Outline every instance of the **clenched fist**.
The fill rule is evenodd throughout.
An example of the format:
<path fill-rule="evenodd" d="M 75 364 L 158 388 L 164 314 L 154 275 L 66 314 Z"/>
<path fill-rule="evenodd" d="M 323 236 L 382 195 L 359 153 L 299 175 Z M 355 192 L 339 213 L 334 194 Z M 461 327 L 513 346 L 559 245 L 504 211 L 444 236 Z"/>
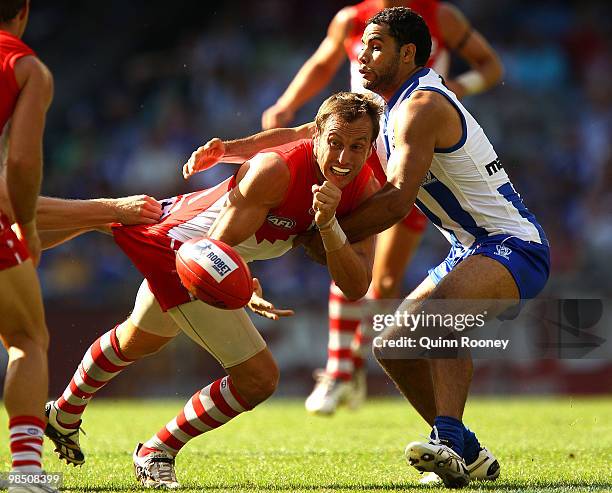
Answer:
<path fill-rule="evenodd" d="M 315 212 L 315 221 L 318 227 L 320 228 L 330 222 L 336 213 L 336 210 L 341 198 L 341 190 L 331 182 L 326 180 L 322 185 L 312 185 L 313 201 L 313 208 Z"/>
<path fill-rule="evenodd" d="M 155 199 L 147 195 L 136 195 L 116 199 L 112 199 L 117 217 L 117 221 L 124 225 L 147 224 L 152 224 L 158 222 L 161 216 L 162 212 L 161 204 Z"/>

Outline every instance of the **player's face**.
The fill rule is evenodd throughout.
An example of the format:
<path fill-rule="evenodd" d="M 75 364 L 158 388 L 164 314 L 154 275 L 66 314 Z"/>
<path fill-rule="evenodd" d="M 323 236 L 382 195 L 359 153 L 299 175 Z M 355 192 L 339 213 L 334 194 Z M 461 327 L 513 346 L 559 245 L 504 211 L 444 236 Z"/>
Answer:
<path fill-rule="evenodd" d="M 371 139 L 373 129 L 370 117 L 364 116 L 350 123 L 345 122 L 332 115 L 327 120 L 321 134 L 317 134 L 314 138 L 314 151 L 321 173 L 325 180 L 331 181 L 335 185 L 341 189 L 348 185 L 359 173 L 371 153 L 372 145 Z"/>
<path fill-rule="evenodd" d="M 363 46 L 358 58 L 360 65 L 359 71 L 362 77 L 362 83 L 363 87 L 383 96 L 388 95 L 389 92 L 393 93 L 398 82 L 398 75 L 400 67 L 400 53 L 395 39 L 390 36 L 387 25 L 369 24 L 366 28 L 362 38 Z"/>

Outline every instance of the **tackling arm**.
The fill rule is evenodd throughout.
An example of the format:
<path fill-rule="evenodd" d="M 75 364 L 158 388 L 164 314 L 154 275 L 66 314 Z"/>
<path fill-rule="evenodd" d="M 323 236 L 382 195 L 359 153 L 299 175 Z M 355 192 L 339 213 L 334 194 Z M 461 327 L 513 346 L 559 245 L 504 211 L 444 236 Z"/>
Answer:
<path fill-rule="evenodd" d="M 485 91 L 496 85 L 501 79 L 503 75 L 503 66 L 496 52 L 482 35 L 472 27 L 461 11 L 451 4 L 444 3 L 440 5 L 438 17 L 440 27 L 446 44 L 471 66 L 471 70 L 460 75 L 456 79 L 447 81 L 447 85 L 459 98 Z"/>

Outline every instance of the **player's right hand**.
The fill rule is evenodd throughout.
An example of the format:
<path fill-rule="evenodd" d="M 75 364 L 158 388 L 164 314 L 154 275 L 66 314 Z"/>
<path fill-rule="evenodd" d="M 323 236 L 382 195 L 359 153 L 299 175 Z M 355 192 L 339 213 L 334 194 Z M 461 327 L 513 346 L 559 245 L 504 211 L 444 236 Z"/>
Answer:
<path fill-rule="evenodd" d="M 277 320 L 281 317 L 293 316 L 295 312 L 292 310 L 280 309 L 276 309 L 273 304 L 263 298 L 262 287 L 257 278 L 253 278 L 253 285 L 254 291 L 250 301 L 247 305 L 253 312 L 259 315 L 273 320 Z"/>
<path fill-rule="evenodd" d="M 277 103 L 265 110 L 262 116 L 262 129 L 265 130 L 287 127 L 293 120 L 295 116 L 295 112 L 282 106 Z"/>
<path fill-rule="evenodd" d="M 16 235 L 27 247 L 31 258 L 36 268 L 39 264 L 41 253 L 41 243 L 36 226 L 35 220 L 33 220 L 25 224 L 14 224 L 14 230 Z"/>
<path fill-rule="evenodd" d="M 183 176 L 185 180 L 197 173 L 212 167 L 218 163 L 225 153 L 225 145 L 221 139 L 217 138 L 213 138 L 193 152 L 188 161 L 183 165 Z"/>
<path fill-rule="evenodd" d="M 149 224 L 157 223 L 160 219 L 162 212 L 161 204 L 154 198 L 147 195 L 133 195 L 135 196 L 122 197 L 117 199 L 113 199 L 117 221 L 124 225 Z"/>

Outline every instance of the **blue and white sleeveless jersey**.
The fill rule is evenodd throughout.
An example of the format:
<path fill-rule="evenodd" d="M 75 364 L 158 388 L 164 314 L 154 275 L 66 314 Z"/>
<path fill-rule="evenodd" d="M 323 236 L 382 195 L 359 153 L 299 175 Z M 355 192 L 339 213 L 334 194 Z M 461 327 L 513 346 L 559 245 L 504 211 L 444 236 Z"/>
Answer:
<path fill-rule="evenodd" d="M 383 168 L 388 175 L 386 168 L 389 157 L 394 149 L 394 130 L 396 120 L 400 115 L 399 105 L 417 91 L 434 91 L 446 97 L 456 109 L 461 119 L 462 135 L 460 141 L 450 148 L 436 148 L 430 168 L 418 192 L 416 205 L 443 233 L 455 249 L 462 250 L 469 248 L 477 240 L 496 235 L 512 236 L 527 241 L 548 245 L 545 233 L 512 185 L 491 144 L 478 123 L 457 99 L 454 93 L 445 87 L 440 76 L 432 69 L 422 68 L 407 80 L 388 103 L 381 120 L 381 129 L 376 148 Z"/>

